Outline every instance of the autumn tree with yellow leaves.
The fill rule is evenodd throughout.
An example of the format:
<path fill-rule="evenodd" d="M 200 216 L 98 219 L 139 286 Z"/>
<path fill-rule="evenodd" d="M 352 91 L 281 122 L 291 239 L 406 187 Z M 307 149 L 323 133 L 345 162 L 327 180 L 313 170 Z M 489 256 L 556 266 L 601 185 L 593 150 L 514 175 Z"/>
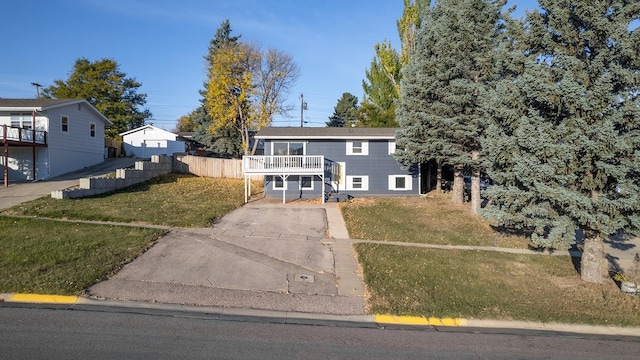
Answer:
<path fill-rule="evenodd" d="M 291 56 L 284 52 L 272 49 L 263 52 L 257 45 L 234 41 L 221 44 L 211 56 L 205 95 L 205 108 L 212 120 L 208 127 L 208 131 L 213 135 L 230 128 L 234 129 L 241 137 L 244 154 L 249 155 L 255 152 L 256 142 L 252 146 L 250 137 L 253 132 L 271 124 L 274 116 L 280 114 L 285 115 L 292 108 L 286 104 L 287 94 L 299 76 L 299 69 Z"/>

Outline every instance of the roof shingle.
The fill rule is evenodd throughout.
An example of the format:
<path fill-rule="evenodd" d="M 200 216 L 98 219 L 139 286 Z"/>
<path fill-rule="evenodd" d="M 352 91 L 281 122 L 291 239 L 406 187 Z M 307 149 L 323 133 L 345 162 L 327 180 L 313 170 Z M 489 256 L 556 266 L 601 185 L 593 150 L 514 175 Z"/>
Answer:
<path fill-rule="evenodd" d="M 255 138 L 260 139 L 307 139 L 311 138 L 334 139 L 393 139 L 398 128 L 371 128 L 349 127 L 265 127 L 256 133 Z"/>

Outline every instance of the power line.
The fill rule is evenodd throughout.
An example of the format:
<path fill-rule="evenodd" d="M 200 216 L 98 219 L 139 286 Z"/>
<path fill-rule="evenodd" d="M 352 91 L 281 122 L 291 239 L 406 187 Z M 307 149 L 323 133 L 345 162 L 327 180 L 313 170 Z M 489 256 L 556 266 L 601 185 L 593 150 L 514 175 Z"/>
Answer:
<path fill-rule="evenodd" d="M 36 87 L 36 99 L 39 99 L 40 95 L 39 89 L 42 85 L 36 82 L 33 82 L 30 84 Z"/>

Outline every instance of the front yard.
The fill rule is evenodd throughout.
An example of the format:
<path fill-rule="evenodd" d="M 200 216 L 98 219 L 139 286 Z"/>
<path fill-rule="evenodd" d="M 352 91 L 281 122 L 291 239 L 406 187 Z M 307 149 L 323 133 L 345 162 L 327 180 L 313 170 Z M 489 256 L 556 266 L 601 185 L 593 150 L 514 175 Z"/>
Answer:
<path fill-rule="evenodd" d="M 365 243 L 358 243 L 355 247 L 363 272 L 369 298 L 369 312 L 434 317 L 453 317 L 633 326 L 640 326 L 640 297 L 633 297 L 623 294 L 612 280 L 603 285 L 583 283 L 570 256 L 525 255 L 473 250 L 447 250 Z M 415 198 L 361 199 L 340 205 L 351 238 L 442 245 L 469 245 L 526 248 L 530 246 L 529 240 L 523 238 L 498 234 L 483 220 L 470 216 L 467 206 L 453 206 L 443 197 Z"/>
<path fill-rule="evenodd" d="M 0 231 L 2 238 L 0 245 L 0 292 L 20 292 L 71 295 L 81 294 L 83 290 L 115 273 L 125 264 L 131 261 L 148 249 L 164 231 L 134 226 L 101 225 L 17 217 L 11 215 L 44 217 L 58 219 L 91 220 L 187 227 L 205 227 L 244 203 L 243 181 L 232 179 L 216 179 L 184 175 L 170 174 L 123 190 L 91 198 L 59 200 L 45 197 L 21 204 L 0 212 Z M 260 189 L 260 184 L 255 184 L 252 189 Z"/>
<path fill-rule="evenodd" d="M 190 227 L 208 226 L 223 215 L 244 203 L 243 180 L 214 179 L 172 174 L 115 193 L 87 199 L 59 200 L 43 198 L 3 211 L 0 222 L 3 239 L 0 243 L 0 292 L 26 292 L 77 295 L 89 286 L 106 278 L 149 248 L 164 230 L 144 228 L 144 224 Z M 640 298 L 623 295 L 612 280 L 603 286 L 581 282 L 570 256 L 518 255 L 498 252 L 430 249 L 386 244 L 359 243 L 355 247 L 364 274 L 370 312 L 421 316 L 478 318 L 633 326 L 640 326 Z M 415 198 L 403 198 L 358 200 L 340 204 L 351 238 L 429 244 L 472 245 L 526 248 L 530 245 L 526 239 L 498 234 L 480 219 L 469 216 L 467 207 L 453 207 L 443 198 Z M 11 215 L 126 222 L 131 226 L 91 224 L 17 217 Z M 251 187 L 260 191 L 260 183 Z"/>

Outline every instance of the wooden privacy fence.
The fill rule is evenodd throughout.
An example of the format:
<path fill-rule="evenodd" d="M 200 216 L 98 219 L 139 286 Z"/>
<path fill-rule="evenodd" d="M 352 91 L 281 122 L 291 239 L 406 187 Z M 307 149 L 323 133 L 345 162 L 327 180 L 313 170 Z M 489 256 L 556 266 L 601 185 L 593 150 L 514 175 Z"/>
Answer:
<path fill-rule="evenodd" d="M 174 154 L 174 171 L 180 173 L 190 173 L 195 175 L 216 178 L 227 178 L 244 179 L 242 159 L 227 159 L 204 157 L 194 156 L 183 154 Z M 261 180 L 256 176 L 252 176 L 252 180 Z"/>

